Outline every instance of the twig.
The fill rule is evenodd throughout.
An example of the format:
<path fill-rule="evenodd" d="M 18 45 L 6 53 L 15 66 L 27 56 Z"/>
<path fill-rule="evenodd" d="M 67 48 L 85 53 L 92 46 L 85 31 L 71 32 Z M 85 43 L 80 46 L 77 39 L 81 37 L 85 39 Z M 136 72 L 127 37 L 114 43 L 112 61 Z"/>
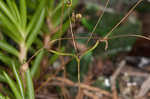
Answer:
<path fill-rule="evenodd" d="M 104 95 L 112 97 L 110 96 L 112 95 L 108 92 L 102 89 L 90 86 L 83 83 L 80 83 L 80 87 L 83 89 L 89 90 L 92 91 L 97 92 Z M 75 83 L 68 79 L 60 78 L 61 77 L 56 77 L 53 79 L 57 80 L 61 82 L 65 82 L 67 85 L 77 87 L 79 86 L 78 83 Z"/>

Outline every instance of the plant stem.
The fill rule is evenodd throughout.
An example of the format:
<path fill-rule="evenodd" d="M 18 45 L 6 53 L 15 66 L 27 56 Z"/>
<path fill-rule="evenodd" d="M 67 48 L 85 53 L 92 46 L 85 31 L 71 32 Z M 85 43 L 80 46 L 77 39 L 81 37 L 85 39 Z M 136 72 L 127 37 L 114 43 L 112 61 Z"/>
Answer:
<path fill-rule="evenodd" d="M 80 58 L 77 57 L 77 56 L 75 57 L 77 62 L 78 68 L 78 91 L 79 95 L 78 93 L 79 96 L 77 97 L 80 97 L 81 88 L 80 85 Z M 79 99 L 80 99 L 81 98 L 79 98 Z"/>
<path fill-rule="evenodd" d="M 20 52 L 19 59 L 22 64 L 23 64 L 23 63 L 26 59 L 27 49 L 25 43 L 21 43 L 20 46 Z"/>

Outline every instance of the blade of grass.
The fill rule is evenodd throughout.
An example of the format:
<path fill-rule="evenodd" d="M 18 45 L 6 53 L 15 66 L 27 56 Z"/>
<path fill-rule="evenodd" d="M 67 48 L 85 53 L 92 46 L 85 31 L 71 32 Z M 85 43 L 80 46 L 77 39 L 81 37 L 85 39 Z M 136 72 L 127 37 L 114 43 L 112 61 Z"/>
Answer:
<path fill-rule="evenodd" d="M 25 36 L 20 24 L 19 23 L 12 14 L 6 4 L 1 0 L 0 1 L 0 7 L 1 9 L 6 15 L 10 20 L 17 28 L 19 32 L 17 33 L 20 33 L 24 40 L 25 38 Z M 17 9 L 18 8 L 15 8 L 15 12 Z M 19 13 L 19 12 L 18 11 L 18 13 Z"/>
<path fill-rule="evenodd" d="M 6 0 L 7 3 L 9 8 L 10 8 L 11 12 L 12 12 L 13 16 L 15 19 L 16 21 L 17 19 L 16 12 L 15 11 L 12 5 L 13 5 L 12 2 L 12 0 Z"/>
<path fill-rule="evenodd" d="M 4 63 L 9 66 L 11 66 L 12 59 L 1 52 L 0 53 L 0 60 Z"/>
<path fill-rule="evenodd" d="M 16 4 L 14 0 L 6 0 L 9 8 L 10 8 L 10 13 L 11 11 L 12 15 L 15 19 L 16 20 L 20 23 L 21 23 L 21 20 L 19 12 Z"/>
<path fill-rule="evenodd" d="M 38 69 L 39 69 L 40 63 L 43 57 L 44 53 L 44 49 L 41 50 L 41 51 L 36 57 L 31 69 L 31 76 L 34 77 L 35 76 Z"/>
<path fill-rule="evenodd" d="M 25 30 L 27 19 L 27 15 L 26 8 L 27 10 L 26 5 L 26 1 L 24 0 L 20 0 L 20 12 L 22 21 L 23 27 Z"/>
<path fill-rule="evenodd" d="M 0 25 L 0 27 L 2 31 L 2 33 L 4 33 L 5 34 L 13 40 L 18 44 L 20 44 L 21 41 L 19 37 L 18 39 L 13 33 L 12 34 L 10 30 L 7 30 L 9 29 L 4 26 L 4 25 Z"/>
<path fill-rule="evenodd" d="M 44 7 L 46 0 L 41 0 L 40 4 L 32 18 L 29 24 L 28 25 L 27 30 L 27 34 L 31 32 L 33 30 L 35 23 L 36 25 L 37 20 L 39 20 L 39 16 L 41 12 Z"/>
<path fill-rule="evenodd" d="M 18 57 L 19 56 L 19 52 L 12 46 L 6 43 L 7 42 L 0 41 L 0 48 L 12 54 L 13 55 L 17 56 Z"/>
<path fill-rule="evenodd" d="M 3 72 L 3 76 L 4 74 L 6 81 L 7 79 L 7 82 L 9 85 L 14 94 L 16 98 L 17 99 L 22 99 L 21 95 L 20 95 L 19 91 L 16 86 L 16 85 L 13 81 L 7 74 L 6 72 Z"/>
<path fill-rule="evenodd" d="M 34 93 L 34 89 L 32 81 L 32 77 L 30 73 L 30 72 L 29 68 L 26 72 L 26 77 L 27 91 L 27 99 L 35 99 Z"/>
<path fill-rule="evenodd" d="M 17 18 L 17 20 L 21 26 L 21 21 L 22 21 L 18 8 L 14 0 L 13 0 L 12 5 L 10 6 L 12 6 Z"/>
<path fill-rule="evenodd" d="M 13 23 L 10 22 L 8 18 L 4 15 L 3 16 L 2 12 L 0 12 L 0 19 L 5 27 L 7 27 L 10 32 L 11 30 L 11 34 L 12 32 L 13 34 L 16 38 L 17 39 L 21 40 L 22 38 L 22 36 L 17 32 L 19 32 L 15 26 L 14 27 Z"/>
<path fill-rule="evenodd" d="M 19 86 L 19 90 L 21 94 L 22 98 L 23 99 L 25 99 L 24 90 L 24 89 L 21 79 L 17 70 L 16 69 L 15 63 L 13 61 L 12 63 L 13 71 L 18 85 Z"/>
<path fill-rule="evenodd" d="M 0 7 L 1 9 L 7 16 L 18 28 L 19 26 L 19 25 L 17 21 L 17 19 L 16 21 L 9 9 L 6 5 L 2 0 L 0 0 Z"/>
<path fill-rule="evenodd" d="M 29 48 L 35 39 L 41 27 L 44 20 L 45 14 L 45 7 L 41 12 L 41 13 L 37 22 L 34 29 L 33 29 L 31 34 L 29 36 L 27 40 L 27 48 Z"/>

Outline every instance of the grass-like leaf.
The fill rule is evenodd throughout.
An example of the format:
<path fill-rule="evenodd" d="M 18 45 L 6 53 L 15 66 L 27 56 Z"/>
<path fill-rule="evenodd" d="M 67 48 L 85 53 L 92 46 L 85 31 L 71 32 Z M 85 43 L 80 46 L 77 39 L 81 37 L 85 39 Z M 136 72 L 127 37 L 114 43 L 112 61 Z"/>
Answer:
<path fill-rule="evenodd" d="M 17 21 L 16 19 L 15 21 L 15 19 L 7 6 L 2 0 L 0 0 L 0 7 L 1 9 L 7 16 L 18 28 L 19 26 L 19 25 Z"/>
<path fill-rule="evenodd" d="M 26 0 L 20 0 L 20 12 L 23 26 L 23 28 L 25 28 L 27 21 L 27 11 L 26 4 Z"/>
<path fill-rule="evenodd" d="M 23 86 L 22 81 L 17 70 L 14 62 L 12 62 L 13 71 L 18 85 L 20 93 L 21 93 L 22 99 L 25 99 L 24 91 L 24 87 Z"/>
<path fill-rule="evenodd" d="M 43 57 L 44 52 L 44 48 L 36 57 L 36 58 L 33 64 L 31 70 L 31 74 L 33 78 L 37 72 L 38 68 L 39 70 L 40 63 Z"/>
<path fill-rule="evenodd" d="M 16 50 L 18 49 L 16 49 L 12 46 L 5 42 L 1 41 L 0 42 L 0 48 L 12 54 L 13 55 L 17 56 L 18 57 L 19 56 L 19 52 Z"/>
<path fill-rule="evenodd" d="M 11 58 L 7 56 L 1 52 L 0 53 L 0 60 L 4 63 L 9 66 L 11 66 L 11 62 L 13 61 L 12 58 Z"/>
<path fill-rule="evenodd" d="M 17 6 L 14 0 L 13 0 L 12 5 L 12 6 L 17 18 L 17 21 L 21 24 L 22 19 L 21 19 L 19 11 Z"/>
<path fill-rule="evenodd" d="M 32 78 L 29 68 L 26 72 L 26 77 L 27 91 L 27 99 L 35 99 L 34 93 L 34 89 L 32 81 Z"/>
<path fill-rule="evenodd" d="M 4 14 L 0 12 L 0 19 L 2 22 L 3 23 L 2 26 L 6 28 L 10 31 L 12 32 L 10 33 L 14 36 L 13 37 L 8 34 L 11 38 L 15 37 L 16 38 L 18 42 L 22 40 L 22 36 L 17 32 L 19 32 L 15 26 L 14 26 L 12 22 L 10 22 L 8 18 L 4 15 L 2 15 Z"/>
<path fill-rule="evenodd" d="M 12 14 L 15 19 L 16 20 L 17 20 L 17 16 L 15 10 L 14 11 L 14 6 L 11 6 L 14 4 L 11 2 L 14 2 L 14 0 L 6 0 L 7 4 L 9 8 L 12 13 Z"/>
<path fill-rule="evenodd" d="M 7 82 L 9 85 L 14 94 L 16 98 L 17 99 L 22 99 L 22 98 L 18 89 L 17 88 L 17 87 L 14 81 L 8 76 L 6 72 L 3 72 L 3 76 L 4 74 L 6 81 L 7 79 Z"/>
<path fill-rule="evenodd" d="M 27 34 L 31 32 L 32 31 L 34 27 L 37 22 L 38 19 L 39 21 L 39 16 L 41 12 L 42 9 L 44 8 L 46 0 L 41 0 L 40 4 L 37 9 L 31 20 L 28 25 L 27 30 Z"/>
<path fill-rule="evenodd" d="M 27 48 L 29 48 L 37 36 L 38 33 L 41 27 L 44 20 L 45 14 L 45 8 L 42 9 L 44 10 L 42 10 L 40 15 L 34 28 L 32 31 L 32 32 L 29 36 L 27 40 Z"/>

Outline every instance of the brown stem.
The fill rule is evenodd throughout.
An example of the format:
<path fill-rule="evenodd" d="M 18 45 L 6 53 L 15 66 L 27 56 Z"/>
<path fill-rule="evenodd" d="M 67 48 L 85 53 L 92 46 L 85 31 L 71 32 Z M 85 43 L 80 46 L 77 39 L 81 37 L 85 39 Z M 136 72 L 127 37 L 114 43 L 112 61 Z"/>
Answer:
<path fill-rule="evenodd" d="M 21 43 L 20 46 L 20 52 L 19 59 L 22 64 L 23 64 L 23 63 L 26 59 L 27 49 L 25 43 Z"/>
<path fill-rule="evenodd" d="M 27 49 L 25 43 L 21 43 L 20 46 L 20 52 L 19 59 L 22 65 L 21 66 L 20 71 L 23 82 L 24 88 L 26 87 L 25 78 L 24 72 L 25 73 L 27 71 L 28 67 L 28 63 L 24 63 L 24 62 L 26 59 L 27 53 Z"/>

